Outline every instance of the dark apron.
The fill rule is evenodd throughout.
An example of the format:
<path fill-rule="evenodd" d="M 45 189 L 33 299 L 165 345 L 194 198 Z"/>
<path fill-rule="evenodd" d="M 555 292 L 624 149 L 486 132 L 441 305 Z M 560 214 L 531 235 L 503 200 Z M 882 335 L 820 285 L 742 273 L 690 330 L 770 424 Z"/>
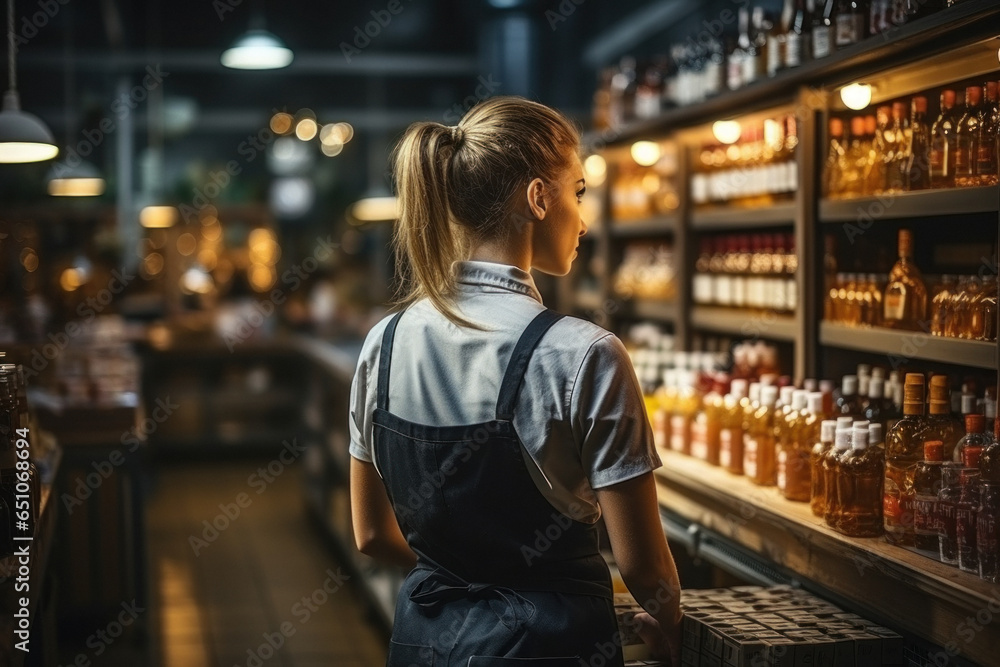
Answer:
<path fill-rule="evenodd" d="M 495 420 L 464 426 L 430 426 L 403 420 L 388 411 L 388 383 L 393 340 L 400 313 L 386 327 L 380 352 L 377 405 L 374 415 L 374 461 L 384 483 L 402 533 L 417 556 L 417 565 L 404 580 L 397 603 L 388 660 L 389 667 L 528 665 L 539 667 L 622 666 L 608 567 L 599 552 L 596 527 L 558 512 L 539 491 L 525 466 L 521 444 L 512 424 L 513 410 L 532 351 L 549 327 L 562 317 L 546 309 L 529 324 L 516 345 L 502 381 Z"/>

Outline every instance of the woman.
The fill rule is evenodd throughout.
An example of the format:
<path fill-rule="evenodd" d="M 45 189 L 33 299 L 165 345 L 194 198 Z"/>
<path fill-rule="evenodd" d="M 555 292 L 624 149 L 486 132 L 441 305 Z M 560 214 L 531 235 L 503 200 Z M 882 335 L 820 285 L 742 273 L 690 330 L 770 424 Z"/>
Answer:
<path fill-rule="evenodd" d="M 519 98 L 497 97 L 478 104 L 453 128 L 430 122 L 411 125 L 396 150 L 395 173 L 401 209 L 396 241 L 406 291 L 400 312 L 380 322 L 367 336 L 351 395 L 351 477 L 353 520 L 358 549 L 371 556 L 411 568 L 398 597 L 388 665 L 516 665 L 522 657 L 539 666 L 622 665 L 609 570 L 599 551 L 595 521 L 603 515 L 616 561 L 627 587 L 650 614 L 639 614 L 633 628 L 661 655 L 679 664 L 679 587 L 676 570 L 659 521 L 652 470 L 660 465 L 633 371 L 620 340 L 598 326 L 546 310 L 528 271 L 566 275 L 586 227 L 578 210 L 586 186 L 579 157 L 579 134 L 563 116 L 545 106 Z"/>

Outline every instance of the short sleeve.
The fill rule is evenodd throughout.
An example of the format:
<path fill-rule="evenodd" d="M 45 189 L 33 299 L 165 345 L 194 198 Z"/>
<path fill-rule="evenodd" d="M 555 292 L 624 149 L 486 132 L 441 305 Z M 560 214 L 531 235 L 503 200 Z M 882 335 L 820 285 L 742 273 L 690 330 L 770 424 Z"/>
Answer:
<path fill-rule="evenodd" d="M 573 429 L 581 446 L 581 461 L 592 488 L 603 488 L 638 476 L 662 465 L 653 443 L 653 436 L 636 376 L 626 351 L 620 340 L 611 333 L 593 343 L 585 356 L 574 384 L 570 406 L 573 419 Z"/>
<path fill-rule="evenodd" d="M 372 418 L 376 402 L 378 362 L 382 336 L 390 317 L 385 318 L 369 331 L 363 346 L 352 383 L 349 400 L 350 412 L 348 421 L 350 438 L 349 453 L 352 457 L 367 462 L 372 462 L 372 439 L 373 435 Z"/>

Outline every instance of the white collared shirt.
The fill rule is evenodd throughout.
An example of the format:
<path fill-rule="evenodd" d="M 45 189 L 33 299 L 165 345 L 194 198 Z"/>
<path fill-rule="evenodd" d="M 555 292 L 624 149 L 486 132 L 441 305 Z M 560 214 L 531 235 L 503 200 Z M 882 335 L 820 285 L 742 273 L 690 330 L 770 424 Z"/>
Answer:
<path fill-rule="evenodd" d="M 618 338 L 593 323 L 575 318 L 562 318 L 547 331 L 533 353 L 515 406 L 513 424 L 524 448 L 526 465 L 540 491 L 556 509 L 580 521 L 593 522 L 601 516 L 593 489 L 620 483 L 660 466 L 638 384 L 626 350 Z M 407 421 L 436 426 L 463 425 L 494 420 L 499 388 L 515 344 L 531 320 L 544 309 L 531 275 L 516 267 L 480 261 L 468 261 L 457 264 L 459 290 L 455 304 L 460 315 L 488 329 L 484 331 L 454 325 L 426 300 L 411 305 L 400 319 L 395 336 L 389 386 L 389 411 Z M 372 462 L 372 415 L 376 405 L 379 349 L 389 316 L 368 332 L 351 389 L 350 455 L 363 461 Z"/>

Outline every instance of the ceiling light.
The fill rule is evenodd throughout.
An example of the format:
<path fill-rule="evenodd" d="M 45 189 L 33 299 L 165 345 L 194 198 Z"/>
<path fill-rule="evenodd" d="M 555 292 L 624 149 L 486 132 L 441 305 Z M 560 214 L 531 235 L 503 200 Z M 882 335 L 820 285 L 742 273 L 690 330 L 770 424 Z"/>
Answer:
<path fill-rule="evenodd" d="M 584 162 L 583 166 L 587 179 L 587 184 L 597 187 L 603 184 L 606 178 L 607 168 L 606 160 L 600 155 L 595 154 L 587 157 Z"/>
<path fill-rule="evenodd" d="M 174 206 L 161 205 L 145 206 L 140 212 L 140 224 L 146 228 L 166 228 L 171 227 L 176 223 L 178 215 L 178 211 Z"/>
<path fill-rule="evenodd" d="M 849 108 L 855 110 L 860 110 L 864 109 L 870 104 L 872 97 L 872 86 L 868 84 L 858 83 L 856 82 L 842 88 L 840 92 L 843 103 Z"/>
<path fill-rule="evenodd" d="M 48 191 L 50 195 L 55 196 L 82 197 L 103 195 L 106 184 L 96 167 L 90 163 L 79 159 L 75 166 L 71 166 L 66 162 L 57 163 L 49 172 L 48 181 Z"/>
<path fill-rule="evenodd" d="M 649 141 L 637 141 L 631 147 L 631 155 L 635 162 L 641 166 L 652 166 L 658 161 L 661 155 L 660 147 L 657 143 Z"/>
<path fill-rule="evenodd" d="M 713 135 L 720 143 L 729 145 L 735 143 L 740 139 L 741 133 L 741 126 L 739 122 L 735 120 L 714 121 L 712 128 Z"/>
<path fill-rule="evenodd" d="M 318 127 L 316 121 L 312 118 L 302 118 L 296 125 L 295 133 L 298 138 L 303 141 L 310 141 L 316 136 Z"/>
<path fill-rule="evenodd" d="M 293 61 L 293 52 L 285 46 L 281 40 L 268 31 L 259 29 L 249 31 L 221 55 L 221 63 L 228 68 L 252 70 L 277 69 L 288 66 Z"/>

